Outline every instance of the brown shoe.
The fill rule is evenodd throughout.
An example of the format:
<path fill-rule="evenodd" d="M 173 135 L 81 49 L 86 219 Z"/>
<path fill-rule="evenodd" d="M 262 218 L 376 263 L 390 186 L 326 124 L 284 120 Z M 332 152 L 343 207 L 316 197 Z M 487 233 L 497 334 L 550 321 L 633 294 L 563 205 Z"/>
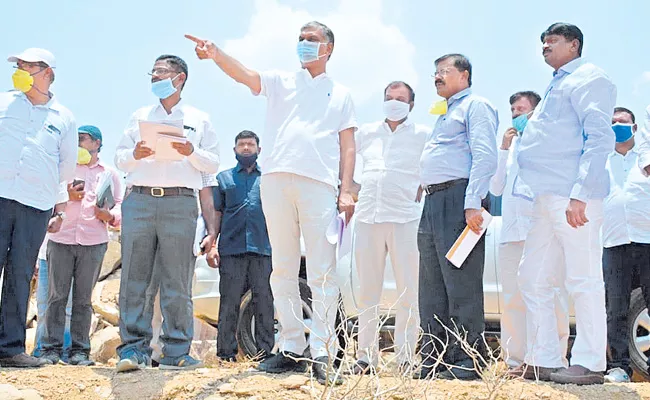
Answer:
<path fill-rule="evenodd" d="M 568 368 L 551 374 L 550 378 L 554 382 L 562 384 L 591 385 L 604 383 L 604 372 L 594 372 L 580 365 L 573 365 Z"/>
<path fill-rule="evenodd" d="M 16 355 L 12 357 L 4 358 L 0 359 L 0 366 L 10 368 L 35 368 L 40 367 L 52 364 L 48 360 L 40 358 L 33 357 L 24 353 Z"/>
<path fill-rule="evenodd" d="M 508 371 L 508 375 L 513 378 L 521 378 L 529 380 L 551 381 L 551 374 L 558 372 L 565 368 L 557 368 L 541 367 L 530 365 L 524 363 L 518 367 L 512 369 Z"/>

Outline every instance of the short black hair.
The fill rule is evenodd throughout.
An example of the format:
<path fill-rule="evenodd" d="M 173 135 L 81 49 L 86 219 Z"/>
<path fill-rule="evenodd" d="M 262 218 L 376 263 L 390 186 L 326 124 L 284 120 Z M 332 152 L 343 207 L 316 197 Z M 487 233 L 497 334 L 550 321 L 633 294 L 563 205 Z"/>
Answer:
<path fill-rule="evenodd" d="M 437 66 L 440 62 L 444 61 L 450 58 L 452 58 L 454 62 L 454 67 L 461 72 L 468 71 L 469 75 L 468 76 L 468 85 L 471 86 L 472 84 L 472 66 L 468 58 L 461 54 L 456 53 L 447 54 L 442 56 L 435 60 L 434 64 Z"/>
<path fill-rule="evenodd" d="M 563 36 L 567 41 L 577 40 L 579 41 L 578 56 L 582 56 L 582 51 L 584 40 L 583 34 L 581 30 L 576 26 L 572 24 L 559 22 L 551 25 L 542 33 L 540 38 L 543 43 L 547 35 L 556 35 Z"/>
<path fill-rule="evenodd" d="M 384 95 L 385 97 L 386 93 L 389 88 L 395 88 L 400 86 L 404 86 L 409 92 L 410 97 L 410 101 L 413 102 L 415 97 L 415 95 L 414 91 L 411 86 L 403 81 L 393 81 L 387 85 L 384 91 Z"/>
<path fill-rule="evenodd" d="M 259 142 L 260 142 L 259 138 L 257 134 L 251 131 L 247 130 L 242 130 L 235 138 L 235 144 L 237 144 L 238 140 L 243 139 L 247 139 L 251 138 L 255 139 L 257 145 L 259 146 Z"/>
<path fill-rule="evenodd" d="M 156 60 L 156 62 L 161 61 L 165 61 L 172 67 L 175 72 L 180 73 L 185 73 L 186 77 L 183 86 L 187 82 L 188 76 L 188 68 L 187 64 L 184 60 L 177 56 L 165 54 L 160 56 Z"/>
<path fill-rule="evenodd" d="M 509 100 L 510 105 L 512 105 L 521 98 L 525 97 L 529 100 L 533 107 L 537 106 L 541 100 L 541 96 L 537 93 L 533 91 L 519 91 L 511 96 Z"/>
<path fill-rule="evenodd" d="M 624 112 L 622 113 L 626 113 L 630 115 L 633 123 L 636 123 L 634 113 L 630 110 L 624 107 L 615 107 L 614 110 L 614 114 Z"/>

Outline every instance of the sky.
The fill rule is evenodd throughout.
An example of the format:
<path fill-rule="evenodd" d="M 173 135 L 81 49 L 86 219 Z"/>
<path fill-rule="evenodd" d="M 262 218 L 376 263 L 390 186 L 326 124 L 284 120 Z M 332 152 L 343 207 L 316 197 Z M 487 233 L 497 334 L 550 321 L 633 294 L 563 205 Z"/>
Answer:
<path fill-rule="evenodd" d="M 59 101 L 73 112 L 79 125 L 90 124 L 98 126 L 105 137 L 100 158 L 112 165 L 116 146 L 131 115 L 136 109 L 158 101 L 151 93 L 149 72 L 159 54 L 175 54 L 188 62 L 189 76 L 182 97 L 188 103 L 209 113 L 221 142 L 222 169 L 234 166 L 236 162 L 232 151 L 236 134 L 245 128 L 261 135 L 264 149 L 265 98 L 252 96 L 247 88 L 231 80 L 213 62 L 198 60 L 194 52 L 194 44 L 183 37 L 187 33 L 210 40 L 249 67 L 261 71 L 275 69 L 291 71 L 301 68 L 294 49 L 301 25 L 314 19 L 328 25 L 335 33 L 335 47 L 327 70 L 331 77 L 351 90 L 360 124 L 382 119 L 383 89 L 389 81 L 402 80 L 412 85 L 416 92 L 415 105 L 411 118 L 416 122 L 432 126 L 437 118 L 427 113 L 429 106 L 438 99 L 431 77 L 435 58 L 447 53 L 464 53 L 473 64 L 473 92 L 491 101 L 499 109 L 500 134 L 510 126 L 509 96 L 516 91 L 531 90 L 543 93 L 552 76 L 552 69 L 544 63 L 541 53 L 540 33 L 554 22 L 570 22 L 580 27 L 585 36 L 583 58 L 603 68 L 618 87 L 617 105 L 628 107 L 642 120 L 645 107 L 650 103 L 650 56 L 646 15 L 650 15 L 650 0 L 547 0 L 543 2 L 524 2 L 520 0 L 413 0 L 405 1 L 355 0 L 312 1 L 300 0 L 238 0 L 132 1 L 31 0 L 26 8 L 22 2 L 2 1 L 0 15 L 9 16 L 0 25 L 0 57 L 16 54 L 29 47 L 43 47 L 53 52 L 57 59 L 56 80 L 52 88 Z M 0 90 L 11 90 L 12 63 L 0 63 Z"/>

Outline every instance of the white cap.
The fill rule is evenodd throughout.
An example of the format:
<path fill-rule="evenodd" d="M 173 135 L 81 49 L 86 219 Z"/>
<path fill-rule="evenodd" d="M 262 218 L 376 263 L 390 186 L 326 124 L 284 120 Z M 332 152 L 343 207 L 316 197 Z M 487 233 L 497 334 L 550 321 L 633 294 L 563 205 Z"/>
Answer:
<path fill-rule="evenodd" d="M 50 52 L 44 49 L 36 48 L 30 48 L 25 50 L 20 54 L 8 57 L 7 62 L 17 62 L 20 60 L 26 62 L 43 62 L 51 68 L 56 68 L 56 61 L 54 55 Z"/>

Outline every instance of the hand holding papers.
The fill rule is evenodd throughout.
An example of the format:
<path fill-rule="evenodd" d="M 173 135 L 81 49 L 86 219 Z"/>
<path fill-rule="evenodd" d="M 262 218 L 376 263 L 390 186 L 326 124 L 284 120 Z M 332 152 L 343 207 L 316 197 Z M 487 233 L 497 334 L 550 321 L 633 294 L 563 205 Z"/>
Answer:
<path fill-rule="evenodd" d="M 346 225 L 346 218 L 345 211 L 335 216 L 328 228 L 326 235 L 328 242 L 332 244 L 338 244 L 337 247 L 338 258 L 341 258 L 350 253 L 352 249 L 352 237 L 354 214 L 349 224 Z"/>
<path fill-rule="evenodd" d="M 176 121 L 163 121 L 159 122 L 145 121 L 139 121 L 140 138 L 153 153 L 146 158 L 153 156 L 156 161 L 173 161 L 182 160 L 185 156 L 171 146 L 175 143 L 185 144 L 189 141 L 184 137 L 183 124 L 182 120 Z"/>
<path fill-rule="evenodd" d="M 486 230 L 493 218 L 485 209 L 482 209 L 483 223 L 482 228 L 479 234 L 474 233 L 467 225 L 446 255 L 446 257 L 452 264 L 458 268 L 461 268 L 463 263 Z"/>

